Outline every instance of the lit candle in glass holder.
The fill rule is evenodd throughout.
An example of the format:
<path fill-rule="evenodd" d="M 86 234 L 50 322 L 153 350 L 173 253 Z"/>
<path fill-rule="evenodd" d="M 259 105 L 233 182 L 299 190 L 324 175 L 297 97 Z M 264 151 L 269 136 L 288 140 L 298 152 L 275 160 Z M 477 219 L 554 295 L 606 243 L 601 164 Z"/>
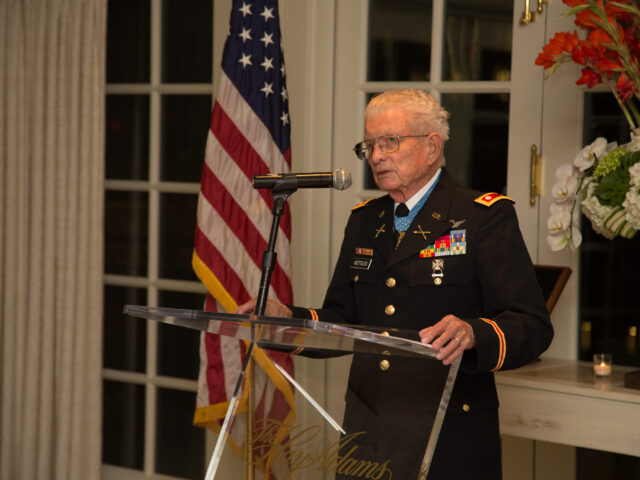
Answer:
<path fill-rule="evenodd" d="M 598 353 L 593 355 L 593 364 L 594 372 L 596 376 L 607 376 L 611 374 L 612 368 L 612 355 L 604 353 Z"/>

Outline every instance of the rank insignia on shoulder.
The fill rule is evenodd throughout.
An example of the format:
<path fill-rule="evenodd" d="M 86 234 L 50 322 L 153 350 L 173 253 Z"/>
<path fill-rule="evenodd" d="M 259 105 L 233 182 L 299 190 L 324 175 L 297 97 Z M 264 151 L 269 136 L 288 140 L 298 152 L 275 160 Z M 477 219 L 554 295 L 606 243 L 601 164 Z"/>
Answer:
<path fill-rule="evenodd" d="M 360 203 L 356 205 L 351 208 L 351 211 L 355 211 L 362 208 L 368 204 L 371 201 L 375 199 L 375 197 L 373 197 Z"/>
<path fill-rule="evenodd" d="M 474 200 L 475 202 L 489 207 L 501 200 L 507 200 L 515 204 L 515 201 L 509 197 L 496 193 L 487 193 L 482 195 Z"/>
<path fill-rule="evenodd" d="M 419 252 L 419 258 L 443 257 L 444 256 L 461 255 L 466 254 L 466 230 L 455 230 L 446 235 L 438 238 L 435 242 Z"/>

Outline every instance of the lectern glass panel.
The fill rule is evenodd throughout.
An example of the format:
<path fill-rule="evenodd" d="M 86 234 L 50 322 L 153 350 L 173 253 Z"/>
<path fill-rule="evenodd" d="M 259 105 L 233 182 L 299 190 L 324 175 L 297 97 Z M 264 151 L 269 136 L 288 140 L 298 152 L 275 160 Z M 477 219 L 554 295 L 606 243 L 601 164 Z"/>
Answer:
<path fill-rule="evenodd" d="M 205 479 L 224 478 L 216 475 L 226 467 L 221 460 L 225 449 L 234 449 L 255 472 L 255 478 L 291 479 L 308 478 L 345 480 L 362 479 L 425 479 L 432 460 L 437 440 L 460 362 L 444 367 L 429 346 L 420 343 L 415 332 L 396 330 L 383 331 L 375 327 L 341 325 L 308 320 L 264 317 L 127 305 L 124 310 L 127 314 L 246 342 L 246 360 L 238 376 L 237 384 L 225 415 L 214 423 L 220 433 Z M 343 384 L 331 386 L 335 394 L 329 397 L 314 374 L 314 368 L 301 368 L 293 375 L 285 368 L 265 364 L 269 351 L 292 353 L 304 358 L 307 367 L 315 362 L 344 366 Z M 273 415 L 278 386 L 270 390 L 275 395 L 263 396 L 265 379 L 285 388 L 294 397 L 292 409 L 285 415 Z M 242 478 L 245 472 L 235 472 L 233 478 Z"/>

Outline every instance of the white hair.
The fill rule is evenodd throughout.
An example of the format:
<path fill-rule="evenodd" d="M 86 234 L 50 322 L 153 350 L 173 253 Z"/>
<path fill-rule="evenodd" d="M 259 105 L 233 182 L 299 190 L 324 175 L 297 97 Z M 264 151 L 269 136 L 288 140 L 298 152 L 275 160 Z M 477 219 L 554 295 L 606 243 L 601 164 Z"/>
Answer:
<path fill-rule="evenodd" d="M 373 97 L 370 101 L 365 111 L 365 118 L 387 109 L 398 108 L 403 109 L 414 115 L 417 122 L 425 129 L 422 133 L 437 132 L 445 143 L 449 138 L 449 126 L 448 122 L 449 114 L 431 95 L 423 91 L 415 89 L 402 89 L 400 90 L 392 90 L 381 93 Z"/>

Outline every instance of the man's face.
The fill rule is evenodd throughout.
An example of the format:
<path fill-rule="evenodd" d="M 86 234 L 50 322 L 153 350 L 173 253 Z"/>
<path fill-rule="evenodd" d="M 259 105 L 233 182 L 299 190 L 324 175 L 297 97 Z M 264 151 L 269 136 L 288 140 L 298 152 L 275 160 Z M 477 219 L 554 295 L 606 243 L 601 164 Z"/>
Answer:
<path fill-rule="evenodd" d="M 419 191 L 431 178 L 439 166 L 436 161 L 438 157 L 434 157 L 433 141 L 433 137 L 400 138 L 400 145 L 397 151 L 389 153 L 382 152 L 378 145 L 374 145 L 374 150 L 368 161 L 376 183 L 380 189 L 388 192 L 395 201 L 403 202 Z M 401 109 L 390 108 L 367 116 L 365 123 L 365 141 L 372 141 L 379 136 L 388 135 L 395 135 L 399 136 L 429 134 L 430 132 L 418 131 L 417 123 L 413 128 L 410 123 L 414 116 Z"/>

